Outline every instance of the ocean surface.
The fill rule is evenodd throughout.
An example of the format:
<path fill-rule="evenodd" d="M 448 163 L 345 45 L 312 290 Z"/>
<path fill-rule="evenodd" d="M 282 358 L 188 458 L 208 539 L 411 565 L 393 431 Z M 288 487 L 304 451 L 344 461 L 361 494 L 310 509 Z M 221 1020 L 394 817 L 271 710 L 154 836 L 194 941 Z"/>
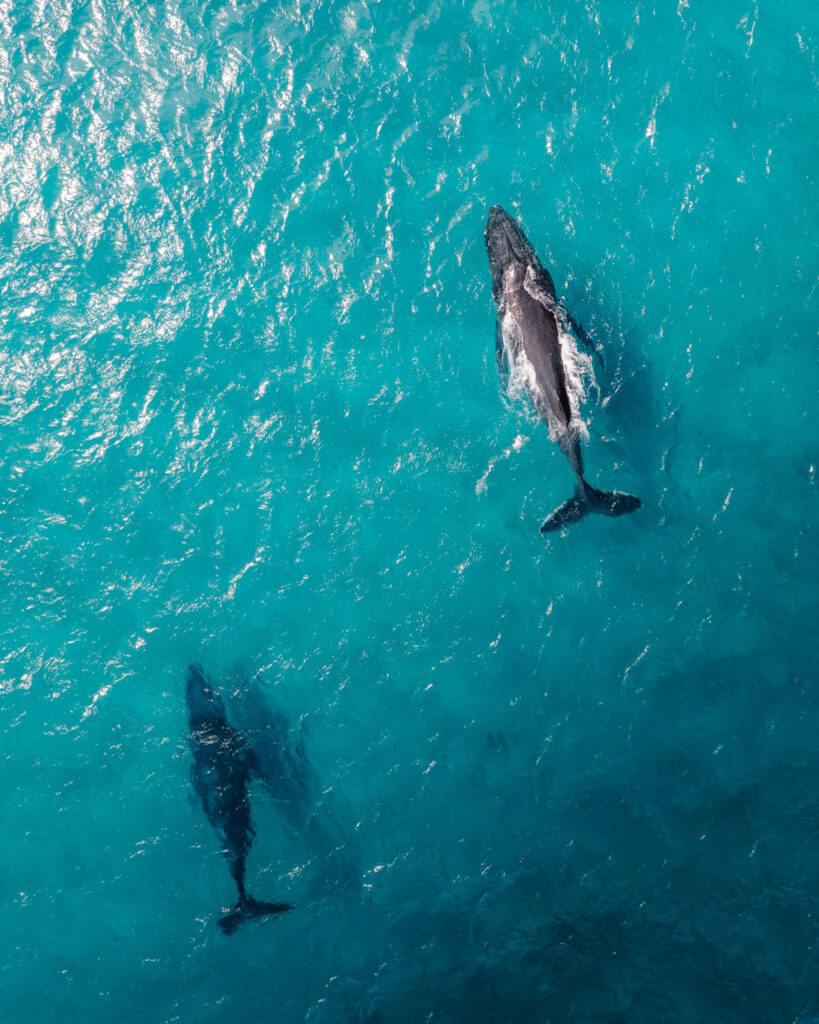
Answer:
<path fill-rule="evenodd" d="M 817 14 L 815 3 L 471 0 L 1 2 L 0 7 L 0 778 L 0 1017 L 10 1024 L 219 1024 L 228 1022 L 816 1024 L 819 1019 L 818 365 Z M 543 425 L 501 391 L 494 355 L 495 314 L 482 230 L 493 202 L 518 216 L 562 298 L 601 351 L 586 405 L 588 479 L 640 495 L 642 510 L 617 520 L 594 516 L 545 540 L 537 527 L 573 490 L 572 472 Z M 198 660 L 223 694 L 233 720 L 290 750 L 291 792 L 250 791 L 257 836 L 247 869 L 250 892 L 295 910 L 224 937 L 215 922 L 236 896 L 217 836 L 192 795 L 184 676 Z"/>

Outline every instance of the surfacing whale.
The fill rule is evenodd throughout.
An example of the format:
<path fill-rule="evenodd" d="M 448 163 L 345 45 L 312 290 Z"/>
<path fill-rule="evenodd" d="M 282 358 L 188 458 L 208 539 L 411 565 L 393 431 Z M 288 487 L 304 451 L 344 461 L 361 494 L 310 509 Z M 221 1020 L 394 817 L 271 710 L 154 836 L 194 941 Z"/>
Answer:
<path fill-rule="evenodd" d="M 288 904 L 257 901 L 246 893 L 245 884 L 246 859 L 255 834 L 252 822 L 247 791 L 252 775 L 260 774 L 255 756 L 241 735 L 228 723 L 222 701 L 199 665 L 193 664 L 187 669 L 186 694 L 189 713 L 189 743 L 193 755 L 192 782 L 207 817 L 223 842 L 223 852 L 238 890 L 238 901 L 232 911 L 219 919 L 219 926 L 227 934 L 232 934 L 243 922 L 292 909 Z"/>
<path fill-rule="evenodd" d="M 516 371 L 539 417 L 547 422 L 551 435 L 569 461 L 578 481 L 573 496 L 548 516 L 540 528 L 542 533 L 558 530 L 578 521 L 590 511 L 616 517 L 636 510 L 642 503 L 634 495 L 615 491 L 598 491 L 585 481 L 580 441 L 580 424 L 573 414 L 559 334 L 560 325 L 565 320 L 582 336 L 580 329 L 557 302 L 553 282 L 516 221 L 496 204 L 490 210 L 485 232 L 485 239 L 492 277 L 492 289 L 497 311 L 496 349 L 500 369 L 505 363 Z"/>

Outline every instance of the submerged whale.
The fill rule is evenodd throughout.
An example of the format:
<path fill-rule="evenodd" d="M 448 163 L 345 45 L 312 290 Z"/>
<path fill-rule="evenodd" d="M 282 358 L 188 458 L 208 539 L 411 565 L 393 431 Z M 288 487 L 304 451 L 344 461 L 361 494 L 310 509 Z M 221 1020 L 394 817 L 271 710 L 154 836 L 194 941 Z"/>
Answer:
<path fill-rule="evenodd" d="M 345 808 L 334 788 L 323 785 L 307 754 L 301 729 L 294 729 L 287 715 L 273 698 L 269 687 L 263 685 L 262 677 L 241 666 L 236 666 L 231 689 L 231 718 L 252 750 L 261 780 L 292 835 L 306 841 L 320 870 L 321 885 L 356 887 L 361 875 L 360 855 L 351 832 Z"/>
<path fill-rule="evenodd" d="M 252 776 L 260 774 L 255 756 L 242 737 L 227 721 L 222 700 L 198 664 L 189 666 L 186 682 L 186 694 L 189 713 L 189 743 L 193 755 L 192 782 L 207 817 L 223 842 L 223 852 L 238 890 L 238 901 L 232 911 L 221 918 L 218 924 L 227 935 L 233 932 L 245 921 L 283 912 L 292 908 L 287 904 L 261 902 L 248 895 L 245 888 L 246 859 L 255 834 L 251 818 L 247 789 Z"/>
<path fill-rule="evenodd" d="M 505 364 L 516 370 L 539 417 L 547 422 L 551 435 L 569 461 L 577 479 L 575 491 L 571 498 L 548 516 L 540 528 L 542 533 L 558 530 L 577 521 L 591 511 L 617 517 L 641 507 L 640 499 L 623 492 L 597 490 L 585 481 L 580 441 L 581 425 L 572 410 L 559 332 L 564 319 L 582 336 L 582 331 L 557 302 L 552 280 L 516 221 L 497 204 L 490 209 L 485 231 L 485 239 L 492 277 L 492 289 L 497 311 L 496 349 L 500 369 Z"/>

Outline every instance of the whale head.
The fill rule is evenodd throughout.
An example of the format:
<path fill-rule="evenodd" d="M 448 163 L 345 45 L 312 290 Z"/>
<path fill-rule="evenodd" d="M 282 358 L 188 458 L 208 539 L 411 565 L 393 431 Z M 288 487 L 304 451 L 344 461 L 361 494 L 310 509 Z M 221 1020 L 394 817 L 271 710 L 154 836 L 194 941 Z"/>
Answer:
<path fill-rule="evenodd" d="M 493 205 L 490 210 L 485 230 L 485 240 L 493 283 L 493 291 L 497 295 L 505 285 L 523 281 L 527 268 L 536 258 L 530 245 L 517 222 L 498 205 Z"/>
<path fill-rule="evenodd" d="M 198 664 L 192 664 L 188 669 L 186 679 L 186 698 L 191 719 L 225 719 L 225 710 L 221 698 L 211 684 L 208 678 Z"/>
<path fill-rule="evenodd" d="M 533 248 L 515 219 L 505 212 L 502 207 L 495 205 L 490 209 L 485 231 L 485 240 L 492 275 L 493 293 L 496 302 L 500 305 L 506 289 L 523 284 L 530 269 L 534 274 L 535 280 L 548 299 L 555 300 L 554 284 L 548 272 L 541 264 Z"/>

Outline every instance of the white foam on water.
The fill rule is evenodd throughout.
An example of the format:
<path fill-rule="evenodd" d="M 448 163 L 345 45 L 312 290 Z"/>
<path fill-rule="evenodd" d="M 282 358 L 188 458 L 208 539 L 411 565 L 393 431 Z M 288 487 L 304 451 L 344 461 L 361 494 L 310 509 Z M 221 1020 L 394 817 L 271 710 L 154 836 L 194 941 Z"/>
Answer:
<path fill-rule="evenodd" d="M 582 351 L 573 335 L 563 330 L 558 320 L 558 330 L 562 359 L 566 376 L 566 385 L 573 419 L 583 440 L 588 440 L 588 422 L 581 413 L 581 407 L 586 401 L 590 392 L 594 394 L 596 402 L 599 395 L 599 389 L 594 372 L 592 357 L 589 353 Z"/>
<path fill-rule="evenodd" d="M 529 420 L 536 421 L 538 417 L 532 403 L 531 395 L 541 393 L 535 369 L 522 348 L 515 355 L 509 355 L 509 374 L 506 387 L 508 399 L 516 409 Z"/>
<path fill-rule="evenodd" d="M 496 464 L 509 458 L 513 453 L 521 450 L 529 440 L 528 436 L 519 433 L 514 439 L 511 445 L 504 449 L 501 454 L 490 458 L 486 471 L 479 480 L 476 485 L 475 490 L 476 496 L 479 496 L 487 491 L 488 487 L 488 479 Z"/>

